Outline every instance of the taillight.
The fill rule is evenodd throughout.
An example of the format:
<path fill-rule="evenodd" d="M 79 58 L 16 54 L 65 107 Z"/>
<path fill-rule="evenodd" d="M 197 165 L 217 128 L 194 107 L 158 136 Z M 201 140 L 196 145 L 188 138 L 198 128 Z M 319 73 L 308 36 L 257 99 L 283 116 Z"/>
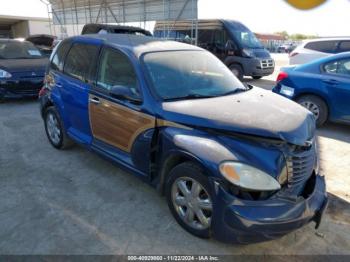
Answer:
<path fill-rule="evenodd" d="M 48 91 L 48 90 L 44 85 L 40 90 L 38 95 L 39 97 L 39 98 L 45 95 Z"/>
<path fill-rule="evenodd" d="M 291 52 L 289 55 L 289 57 L 293 57 L 299 54 L 300 53 L 295 52 Z"/>
<path fill-rule="evenodd" d="M 289 75 L 285 72 L 280 72 L 278 76 L 276 81 L 279 82 L 287 78 L 288 76 Z"/>

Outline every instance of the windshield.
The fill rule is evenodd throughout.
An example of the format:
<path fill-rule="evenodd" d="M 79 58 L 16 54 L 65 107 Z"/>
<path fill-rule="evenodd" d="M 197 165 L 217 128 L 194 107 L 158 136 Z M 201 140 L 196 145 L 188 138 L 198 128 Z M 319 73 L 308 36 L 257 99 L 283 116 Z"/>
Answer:
<path fill-rule="evenodd" d="M 233 31 L 234 34 L 236 39 L 240 42 L 243 48 L 253 48 L 251 49 L 258 48 L 263 48 L 262 44 L 260 42 L 252 32 L 248 31 Z"/>
<path fill-rule="evenodd" d="M 30 59 L 41 58 L 43 57 L 40 51 L 31 43 L 27 42 L 14 41 L 11 41 L 7 42 L 0 42 L 0 59 Z"/>
<path fill-rule="evenodd" d="M 220 60 L 208 52 L 204 51 L 168 51 L 166 52 L 157 52 L 145 54 L 144 62 L 151 80 L 153 87 L 158 95 L 165 100 L 169 100 L 190 98 L 213 97 L 231 94 L 237 91 L 245 90 L 244 86 Z"/>

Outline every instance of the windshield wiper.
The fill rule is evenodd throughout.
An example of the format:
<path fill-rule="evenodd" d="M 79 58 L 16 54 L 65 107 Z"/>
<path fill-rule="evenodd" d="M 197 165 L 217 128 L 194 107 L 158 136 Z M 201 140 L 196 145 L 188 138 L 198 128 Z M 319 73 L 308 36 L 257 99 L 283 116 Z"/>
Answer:
<path fill-rule="evenodd" d="M 212 98 L 217 96 L 202 95 L 200 94 L 188 94 L 188 95 L 180 97 L 170 98 L 165 98 L 164 101 L 174 101 L 178 100 L 193 99 L 199 99 Z"/>

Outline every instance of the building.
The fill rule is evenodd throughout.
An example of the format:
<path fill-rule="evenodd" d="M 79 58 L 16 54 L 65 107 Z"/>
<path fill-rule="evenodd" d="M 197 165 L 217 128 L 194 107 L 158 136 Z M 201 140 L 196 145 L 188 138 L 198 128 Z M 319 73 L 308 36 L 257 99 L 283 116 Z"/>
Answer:
<path fill-rule="evenodd" d="M 48 18 L 28 17 L 14 16 L 4 15 L 0 15 L 0 38 L 25 38 L 30 35 L 39 34 L 52 34 L 51 29 L 50 23 Z"/>
<path fill-rule="evenodd" d="M 276 34 L 269 34 L 255 33 L 256 36 L 267 49 L 273 52 L 276 51 L 278 46 L 285 43 L 287 39 L 283 36 Z"/>

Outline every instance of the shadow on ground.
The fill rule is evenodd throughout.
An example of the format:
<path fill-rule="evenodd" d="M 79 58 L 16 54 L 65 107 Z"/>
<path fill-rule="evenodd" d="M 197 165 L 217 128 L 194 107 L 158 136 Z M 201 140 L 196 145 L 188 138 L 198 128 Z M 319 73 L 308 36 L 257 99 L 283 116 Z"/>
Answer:
<path fill-rule="evenodd" d="M 259 87 L 260 87 L 267 90 L 272 90 L 272 89 L 275 85 L 276 82 L 272 80 L 264 79 L 255 80 L 250 78 L 246 78 L 241 82 L 249 84 Z"/>
<path fill-rule="evenodd" d="M 327 123 L 326 125 L 322 127 L 317 130 L 318 135 L 321 136 L 337 140 L 342 141 L 348 143 L 350 143 L 350 125 L 346 125 L 331 123 Z"/>

